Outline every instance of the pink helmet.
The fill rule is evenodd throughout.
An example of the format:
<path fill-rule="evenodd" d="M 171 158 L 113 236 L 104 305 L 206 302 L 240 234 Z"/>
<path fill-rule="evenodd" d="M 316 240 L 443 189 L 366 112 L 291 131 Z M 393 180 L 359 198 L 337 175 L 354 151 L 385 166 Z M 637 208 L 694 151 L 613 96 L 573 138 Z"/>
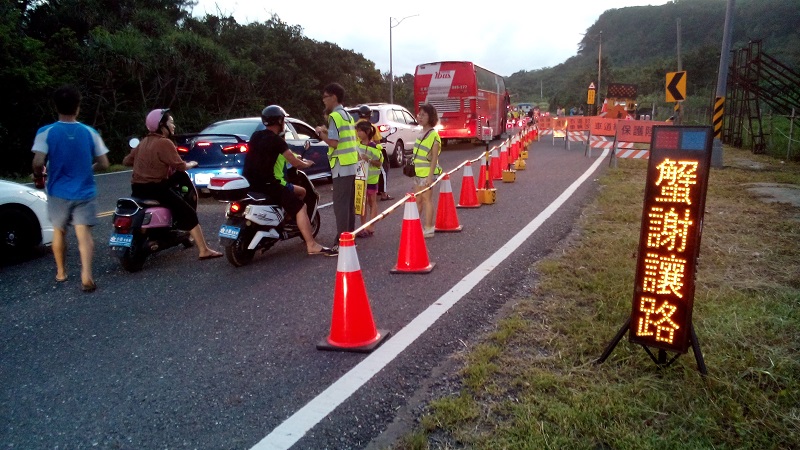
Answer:
<path fill-rule="evenodd" d="M 146 117 L 146 125 L 147 129 L 151 132 L 157 132 L 159 129 L 164 116 L 171 110 L 167 109 L 155 109 L 148 113 Z"/>

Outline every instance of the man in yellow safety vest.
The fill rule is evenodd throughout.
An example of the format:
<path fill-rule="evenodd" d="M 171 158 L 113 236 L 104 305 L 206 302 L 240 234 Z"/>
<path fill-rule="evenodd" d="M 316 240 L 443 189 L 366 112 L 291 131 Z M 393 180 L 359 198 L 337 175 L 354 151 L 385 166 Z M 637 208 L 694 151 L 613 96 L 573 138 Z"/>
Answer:
<path fill-rule="evenodd" d="M 320 137 L 328 146 L 328 157 L 330 164 L 333 183 L 333 206 L 337 228 L 337 244 L 333 248 L 338 250 L 338 237 L 344 232 L 349 232 L 355 230 L 355 183 L 357 164 L 359 158 L 357 148 L 357 137 L 353 118 L 343 107 L 345 92 L 343 87 L 337 83 L 331 83 L 324 88 L 322 98 L 329 119 L 328 126 L 320 126 L 315 129 Z"/>

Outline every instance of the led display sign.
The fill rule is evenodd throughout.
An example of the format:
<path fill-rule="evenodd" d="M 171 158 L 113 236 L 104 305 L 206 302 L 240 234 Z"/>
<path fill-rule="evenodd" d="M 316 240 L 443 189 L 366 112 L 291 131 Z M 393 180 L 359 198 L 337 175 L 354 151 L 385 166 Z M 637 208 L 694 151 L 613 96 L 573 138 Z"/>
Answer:
<path fill-rule="evenodd" d="M 690 344 L 696 266 L 699 250 L 711 155 L 713 133 L 711 127 L 654 126 L 652 130 L 651 149 L 649 159 L 637 263 L 629 336 L 630 342 L 685 354 Z"/>

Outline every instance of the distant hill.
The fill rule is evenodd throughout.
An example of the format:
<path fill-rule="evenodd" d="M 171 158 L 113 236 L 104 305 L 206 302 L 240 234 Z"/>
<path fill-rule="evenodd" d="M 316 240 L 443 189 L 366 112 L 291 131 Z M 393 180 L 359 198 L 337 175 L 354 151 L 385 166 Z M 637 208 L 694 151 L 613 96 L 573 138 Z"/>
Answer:
<path fill-rule="evenodd" d="M 597 80 L 599 36 L 602 31 L 602 75 L 600 96 L 605 98 L 605 87 L 609 82 L 632 83 L 639 84 L 639 100 L 657 104 L 664 103 L 664 85 L 666 72 L 677 71 L 677 18 L 681 21 L 682 68 L 687 71 L 687 100 L 689 104 L 705 105 L 709 102 L 715 87 L 727 0 L 676 0 L 665 5 L 631 7 L 608 10 L 587 30 L 576 55 L 554 67 L 514 73 L 505 80 L 514 102 L 530 101 L 550 103 L 552 111 L 558 105 L 567 106 L 585 104 L 588 84 Z M 751 40 L 762 40 L 762 50 L 795 70 L 800 72 L 800 0 L 736 0 L 733 24 L 733 49 L 744 47 Z"/>

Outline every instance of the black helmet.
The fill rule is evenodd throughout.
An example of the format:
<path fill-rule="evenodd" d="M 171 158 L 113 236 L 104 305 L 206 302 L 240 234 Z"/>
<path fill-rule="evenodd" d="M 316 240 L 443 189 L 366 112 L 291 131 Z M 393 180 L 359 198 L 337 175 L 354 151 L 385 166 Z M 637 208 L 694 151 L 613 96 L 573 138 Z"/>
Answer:
<path fill-rule="evenodd" d="M 372 112 L 371 108 L 367 105 L 363 105 L 359 106 L 358 111 L 359 117 L 364 118 L 370 118 Z"/>
<path fill-rule="evenodd" d="M 282 123 L 285 117 L 289 117 L 285 110 L 281 107 L 277 105 L 270 105 L 263 109 L 261 114 L 262 122 L 268 126 Z"/>

